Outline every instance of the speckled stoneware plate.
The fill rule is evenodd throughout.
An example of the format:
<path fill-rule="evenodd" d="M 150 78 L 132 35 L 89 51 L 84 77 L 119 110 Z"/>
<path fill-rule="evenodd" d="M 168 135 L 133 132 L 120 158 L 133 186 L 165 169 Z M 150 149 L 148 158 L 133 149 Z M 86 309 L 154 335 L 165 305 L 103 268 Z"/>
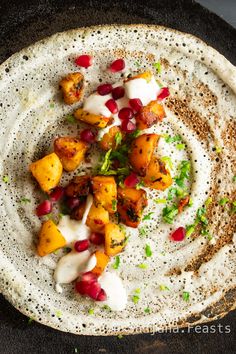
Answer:
<path fill-rule="evenodd" d="M 233 202 L 235 198 L 235 163 L 236 69 L 220 54 L 193 36 L 162 27 L 141 25 L 121 26 L 109 26 L 77 29 L 55 35 L 39 42 L 10 57 L 0 68 L 0 108 L 1 116 L 0 145 L 1 160 L 0 164 L 1 182 L 0 223 L 1 227 L 0 248 L 0 290 L 15 307 L 25 314 L 44 324 L 61 330 L 79 334 L 109 335 L 120 333 L 127 334 L 154 331 L 165 327 L 184 326 L 190 323 L 204 322 L 222 315 L 235 307 L 235 239 L 233 234 L 235 230 L 235 217 Z M 65 286 L 62 294 L 56 293 L 53 272 L 60 253 L 41 258 L 36 255 L 35 244 L 40 223 L 33 210 L 40 200 L 40 193 L 28 170 L 29 163 L 41 157 L 52 149 L 51 145 L 54 138 L 59 135 L 77 134 L 82 127 L 65 122 L 65 116 L 79 106 L 69 107 L 64 104 L 58 90 L 58 82 L 66 73 L 77 70 L 74 64 L 75 56 L 85 52 L 94 56 L 94 65 L 84 72 L 87 84 L 86 96 L 102 81 L 119 81 L 120 73 L 111 75 L 106 70 L 108 63 L 119 57 L 125 58 L 127 73 L 148 68 L 170 88 L 171 95 L 165 102 L 167 118 L 153 130 L 159 133 L 180 134 L 186 149 L 178 150 L 175 144 L 159 143 L 157 154 L 171 157 L 173 164 L 172 174 L 176 177 L 178 163 L 183 159 L 191 160 L 191 177 L 187 186 L 190 190 L 193 204 L 175 219 L 171 226 L 161 221 L 162 206 L 153 202 L 155 198 L 165 199 L 169 192 L 149 193 L 149 206 L 147 212 L 153 211 L 153 219 L 142 224 L 146 230 L 144 238 L 139 231 L 132 231 L 126 249 L 121 255 L 121 265 L 117 271 L 123 280 L 129 296 L 127 308 L 120 312 L 110 312 L 74 293 L 73 287 Z M 172 230 L 181 225 L 193 225 L 199 207 L 206 205 L 207 233 L 201 234 L 201 225 L 197 226 L 192 235 L 180 243 L 171 242 L 168 236 Z M 145 258 L 144 248 L 147 243 L 152 247 L 153 257 Z M 130 299 L 138 287 L 140 291 L 138 303 L 134 304 Z M 153 63 L 161 61 L 161 73 L 156 73 Z M 64 177 L 63 184 L 71 178 L 69 174 Z M 88 315 L 88 310 L 94 307 L 94 314 Z M 218 203 L 222 198 L 228 198 L 226 203 Z M 30 199 L 29 203 L 23 203 L 24 198 Z M 146 263 L 145 270 L 138 266 Z M 184 292 L 189 295 L 189 299 L 183 297 Z M 89 170 L 89 164 L 82 167 Z M 150 313 L 144 311 L 148 306 Z"/>

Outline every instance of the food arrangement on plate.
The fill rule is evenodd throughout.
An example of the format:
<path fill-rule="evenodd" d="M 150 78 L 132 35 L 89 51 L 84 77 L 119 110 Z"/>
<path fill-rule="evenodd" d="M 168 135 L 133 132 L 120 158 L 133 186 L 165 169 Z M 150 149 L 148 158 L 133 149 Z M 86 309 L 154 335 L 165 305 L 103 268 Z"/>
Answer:
<path fill-rule="evenodd" d="M 8 272 L 3 272 L 3 285 L 18 267 L 21 280 L 17 282 L 17 287 L 7 288 L 6 295 L 13 298 L 19 293 L 20 310 L 30 307 L 33 316 L 57 328 L 78 333 L 94 334 L 131 333 L 139 330 L 148 331 L 165 326 L 186 325 L 190 316 L 200 313 L 199 321 L 205 321 L 204 311 L 234 288 L 235 278 L 232 274 L 234 268 L 235 196 L 235 156 L 233 148 L 233 129 L 235 113 L 235 75 L 233 66 L 217 53 L 218 58 L 225 68 L 221 74 L 214 60 L 216 53 L 211 48 L 204 59 L 205 45 L 197 39 L 162 28 L 123 27 L 105 28 L 97 33 L 90 30 L 69 32 L 44 42 L 24 54 L 24 62 L 18 61 L 25 75 L 20 82 L 18 65 L 14 70 L 14 59 L 6 65 L 7 86 L 0 88 L 2 100 L 12 108 L 4 111 L 9 123 L 17 116 L 12 131 L 5 129 L 8 141 L 4 147 L 2 171 L 4 206 L 11 218 L 12 226 L 22 237 L 12 236 L 13 250 L 3 248 L 1 260 L 4 269 L 8 263 Z M 8 87 L 18 93 L 13 103 L 6 97 Z M 130 32 L 139 39 L 134 48 L 130 37 L 125 35 Z M 8 221 L 3 217 L 4 228 L 10 230 Z M 43 50 L 52 53 L 45 61 Z M 36 308 L 24 302 L 29 298 Z M 102 40 L 98 45 L 97 36 Z"/>

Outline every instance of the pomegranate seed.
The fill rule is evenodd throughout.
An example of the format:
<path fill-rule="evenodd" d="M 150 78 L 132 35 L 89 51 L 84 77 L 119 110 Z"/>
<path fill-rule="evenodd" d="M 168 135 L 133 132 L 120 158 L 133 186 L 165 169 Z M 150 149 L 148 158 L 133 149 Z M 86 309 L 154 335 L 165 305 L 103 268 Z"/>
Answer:
<path fill-rule="evenodd" d="M 113 88 L 112 93 L 113 100 L 114 99 L 116 100 L 123 97 L 125 93 L 125 91 L 123 87 L 121 86 L 120 86 Z"/>
<path fill-rule="evenodd" d="M 132 122 L 129 120 L 122 120 L 121 129 L 125 132 L 129 133 L 133 132 L 136 128 L 136 125 Z"/>
<path fill-rule="evenodd" d="M 80 294 L 82 295 L 86 295 L 87 294 L 91 284 L 85 281 L 81 281 L 77 282 L 75 286 L 75 290 Z"/>
<path fill-rule="evenodd" d="M 131 107 L 135 112 L 139 112 L 143 105 L 140 99 L 136 98 L 132 99 L 131 100 L 130 98 L 129 103 Z"/>
<path fill-rule="evenodd" d="M 64 188 L 62 187 L 57 187 L 51 192 L 50 197 L 50 201 L 52 202 L 56 202 L 60 200 L 64 194 Z"/>
<path fill-rule="evenodd" d="M 38 217 L 48 214 L 52 211 L 52 204 L 50 200 L 46 200 L 41 203 L 40 203 L 36 209 L 36 214 Z"/>
<path fill-rule="evenodd" d="M 131 108 L 127 107 L 123 108 L 120 110 L 118 115 L 121 120 L 127 120 L 132 119 L 132 118 L 134 115 L 133 110 Z"/>
<path fill-rule="evenodd" d="M 92 232 L 94 233 L 91 233 L 90 238 L 90 242 L 96 245 L 99 245 L 104 243 L 104 235 L 101 234 L 96 232 Z"/>
<path fill-rule="evenodd" d="M 139 182 L 139 180 L 136 174 L 132 172 L 130 175 L 125 178 L 124 183 L 125 186 L 131 188 L 135 187 Z"/>
<path fill-rule="evenodd" d="M 85 282 L 90 284 L 94 282 L 97 282 L 97 275 L 90 271 L 89 272 L 83 273 L 81 279 L 82 282 Z"/>
<path fill-rule="evenodd" d="M 118 59 L 114 61 L 113 61 L 109 68 L 111 72 L 117 72 L 122 71 L 125 67 L 125 61 L 122 59 Z"/>
<path fill-rule="evenodd" d="M 105 103 L 106 107 L 110 110 L 110 112 L 114 114 L 118 112 L 118 107 L 116 101 L 114 99 L 110 99 Z"/>
<path fill-rule="evenodd" d="M 69 197 L 66 201 L 66 203 L 69 208 L 69 209 L 73 210 L 75 207 L 79 206 L 80 202 L 79 198 L 75 197 Z"/>
<path fill-rule="evenodd" d="M 183 241 L 183 240 L 185 237 L 186 233 L 186 229 L 184 227 L 180 227 L 176 229 L 171 235 L 171 239 L 174 241 Z"/>
<path fill-rule="evenodd" d="M 92 56 L 88 55 L 82 55 L 80 56 L 75 59 L 75 63 L 77 66 L 81 66 L 82 67 L 87 68 L 92 65 L 93 60 Z"/>
<path fill-rule="evenodd" d="M 90 143 L 90 144 L 95 142 L 96 136 L 90 129 L 83 129 L 85 130 L 81 131 L 80 136 L 81 140 L 85 142 Z"/>
<path fill-rule="evenodd" d="M 89 240 L 85 239 L 86 240 L 76 241 L 74 245 L 74 249 L 78 252 L 82 252 L 88 249 L 89 245 Z"/>
<path fill-rule="evenodd" d="M 157 99 L 162 100 L 169 96 L 170 94 L 168 87 L 162 87 L 159 94 L 158 93 Z"/>
<path fill-rule="evenodd" d="M 97 90 L 98 94 L 102 96 L 106 95 L 112 92 L 112 85 L 110 84 L 103 84 L 99 86 L 98 85 Z"/>
<path fill-rule="evenodd" d="M 104 290 L 105 289 L 101 289 L 98 295 L 96 300 L 99 301 L 105 301 L 107 298 L 107 296 Z"/>
<path fill-rule="evenodd" d="M 97 282 L 93 282 L 92 284 L 91 282 L 87 292 L 87 295 L 93 299 L 96 300 L 101 290 L 101 285 Z"/>

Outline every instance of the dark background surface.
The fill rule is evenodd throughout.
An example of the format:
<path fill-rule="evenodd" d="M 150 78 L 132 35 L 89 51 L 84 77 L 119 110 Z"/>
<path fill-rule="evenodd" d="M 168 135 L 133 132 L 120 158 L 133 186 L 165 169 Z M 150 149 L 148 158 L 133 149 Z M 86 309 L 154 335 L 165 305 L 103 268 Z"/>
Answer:
<path fill-rule="evenodd" d="M 232 63 L 236 65 L 236 30 L 218 17 L 191 0 L 179 0 L 111 1 L 57 0 L 53 1 L 0 0 L 0 63 L 13 53 L 30 44 L 51 34 L 73 28 L 98 24 L 115 23 L 151 23 L 163 25 L 196 35 L 225 55 Z M 170 354 L 191 353 L 223 353 L 228 354 L 236 352 L 235 320 L 236 312 L 232 312 L 222 319 L 209 324 L 215 326 L 216 333 L 195 333 L 210 331 L 210 327 L 203 327 L 183 333 L 160 333 L 153 335 L 143 335 L 127 336 L 120 339 L 116 337 L 96 337 L 76 336 L 71 334 L 63 333 L 33 322 L 28 325 L 28 319 L 13 308 L 4 298 L 0 295 L 0 354 L 31 353 L 116 353 L 166 353 Z M 226 331 L 230 327 L 230 333 L 221 333 Z"/>

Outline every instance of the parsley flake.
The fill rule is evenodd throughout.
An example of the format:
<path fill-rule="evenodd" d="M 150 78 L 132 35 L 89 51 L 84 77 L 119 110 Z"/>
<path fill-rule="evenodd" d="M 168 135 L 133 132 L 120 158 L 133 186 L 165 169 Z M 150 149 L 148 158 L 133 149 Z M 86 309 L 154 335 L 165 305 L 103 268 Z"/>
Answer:
<path fill-rule="evenodd" d="M 23 197 L 20 199 L 20 203 L 29 203 L 32 201 L 30 199 Z"/>
<path fill-rule="evenodd" d="M 2 181 L 5 183 L 9 183 L 9 178 L 6 174 L 4 177 L 3 175 Z"/>
<path fill-rule="evenodd" d="M 139 295 L 133 295 L 132 298 L 133 303 L 136 304 L 138 303 L 140 299 Z"/>
<path fill-rule="evenodd" d="M 140 236 L 142 237 L 146 235 L 147 231 L 146 227 L 143 227 L 139 228 L 139 236 Z"/>
<path fill-rule="evenodd" d="M 112 266 L 114 270 L 115 269 L 118 269 L 120 265 L 120 256 L 116 256 L 115 259 L 115 261 Z"/>
<path fill-rule="evenodd" d="M 123 335 L 119 334 L 117 337 L 118 339 L 122 339 L 123 337 Z"/>
<path fill-rule="evenodd" d="M 161 73 L 161 65 L 160 61 L 157 62 L 152 65 L 155 67 L 155 68 L 157 72 L 157 73 Z"/>
<path fill-rule="evenodd" d="M 207 200 L 205 202 L 205 206 L 207 207 L 211 204 L 213 200 L 212 197 L 211 197 L 207 198 Z"/>
<path fill-rule="evenodd" d="M 190 293 L 186 291 L 185 290 L 182 294 L 182 297 L 184 301 L 188 302 L 190 298 Z"/>
<path fill-rule="evenodd" d="M 163 208 L 162 213 L 162 217 L 163 221 L 164 221 L 169 224 L 172 224 L 175 217 L 176 215 L 177 217 L 178 211 L 178 207 L 174 204 L 171 206 L 165 206 L 167 207 Z"/>
<path fill-rule="evenodd" d="M 117 201 L 118 200 L 114 199 L 112 201 L 112 210 L 115 211 L 117 210 Z"/>
<path fill-rule="evenodd" d="M 164 204 L 168 201 L 165 199 L 156 199 L 153 201 L 157 204 Z"/>
<path fill-rule="evenodd" d="M 151 312 L 150 308 L 148 307 L 144 309 L 144 312 L 148 314 L 152 313 Z"/>
<path fill-rule="evenodd" d="M 72 123 L 73 124 L 77 123 L 77 121 L 75 117 L 72 115 L 70 114 L 66 116 L 66 120 L 68 123 Z"/>
<path fill-rule="evenodd" d="M 176 144 L 176 148 L 179 150 L 181 150 L 185 149 L 185 144 L 181 143 L 182 144 Z"/>
<path fill-rule="evenodd" d="M 94 314 L 94 309 L 92 308 L 91 307 L 88 311 L 89 316 L 90 315 Z"/>
<path fill-rule="evenodd" d="M 34 318 L 33 317 L 29 317 L 28 321 L 28 325 L 30 325 L 34 320 Z"/>
<path fill-rule="evenodd" d="M 166 156 L 164 156 L 159 159 L 166 164 L 167 168 L 169 168 L 171 171 L 173 168 L 173 163 L 170 157 Z"/>
<path fill-rule="evenodd" d="M 142 221 L 151 220 L 152 218 L 151 217 L 153 213 L 154 215 L 154 212 L 150 212 L 144 216 L 142 220 Z"/>
<path fill-rule="evenodd" d="M 160 290 L 165 291 L 166 290 L 170 290 L 169 287 L 168 287 L 165 285 L 162 284 L 158 287 L 160 287 Z"/>
<path fill-rule="evenodd" d="M 229 199 L 225 197 L 223 198 L 221 198 L 219 202 L 219 205 L 223 206 L 229 202 Z"/>
<path fill-rule="evenodd" d="M 167 135 L 165 138 L 165 142 L 169 143 L 178 142 L 182 140 L 180 135 L 173 136 Z"/>
<path fill-rule="evenodd" d="M 122 136 L 121 132 L 117 132 L 115 136 L 115 138 L 116 146 L 120 145 L 122 141 Z"/>
<path fill-rule="evenodd" d="M 145 251 L 146 257 L 151 257 L 152 255 L 152 251 L 150 245 L 146 244 L 145 247 Z"/>
<path fill-rule="evenodd" d="M 236 182 L 236 176 L 233 176 L 232 180 L 234 181 L 232 182 Z"/>
<path fill-rule="evenodd" d="M 142 263 L 137 266 L 141 269 L 147 269 L 148 267 L 149 266 L 143 263 Z"/>

